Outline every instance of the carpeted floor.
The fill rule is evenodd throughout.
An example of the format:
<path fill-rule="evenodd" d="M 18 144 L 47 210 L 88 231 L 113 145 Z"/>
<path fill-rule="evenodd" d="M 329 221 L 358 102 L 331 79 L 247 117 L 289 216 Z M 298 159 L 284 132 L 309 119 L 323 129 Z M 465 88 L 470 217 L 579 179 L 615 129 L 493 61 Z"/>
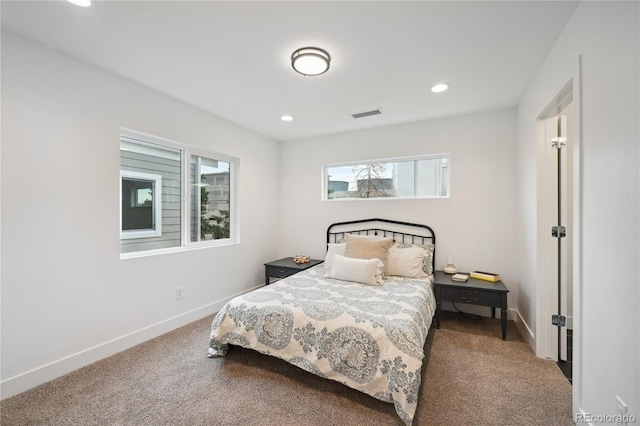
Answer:
<path fill-rule="evenodd" d="M 9 399 L 0 402 L 0 422 L 3 426 L 24 425 L 270 425 L 322 426 L 403 425 L 392 406 L 337 383 L 314 376 L 283 361 L 240 348 L 234 347 L 225 358 L 211 359 L 206 357 L 209 327 L 212 317 L 208 317 Z M 422 387 L 414 425 L 573 425 L 571 410 L 571 386 L 553 361 L 536 358 L 513 325 L 509 322 L 507 341 L 501 341 L 499 320 L 484 318 L 479 322 L 445 311 L 440 329 L 431 328 L 427 342 Z"/>

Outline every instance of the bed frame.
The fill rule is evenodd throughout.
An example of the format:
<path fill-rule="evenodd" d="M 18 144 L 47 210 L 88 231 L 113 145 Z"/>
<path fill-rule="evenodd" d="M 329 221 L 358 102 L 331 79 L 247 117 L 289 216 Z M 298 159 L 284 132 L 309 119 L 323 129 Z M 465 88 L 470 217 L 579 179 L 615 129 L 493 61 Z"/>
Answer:
<path fill-rule="evenodd" d="M 385 402 L 390 402 L 405 425 L 411 425 L 415 414 L 423 366 L 424 350 L 432 315 L 438 306 L 428 280 L 412 279 L 401 281 L 404 285 L 374 286 L 362 285 L 326 277 L 324 270 L 314 271 L 308 268 L 273 285 L 265 286 L 235 297 L 226 303 L 213 319 L 209 347 L 209 357 L 225 356 L 230 345 L 240 346 L 282 359 L 310 373 L 336 381 Z M 398 243 L 427 245 L 435 243 L 435 234 L 429 226 L 384 219 L 365 219 L 331 224 L 327 230 L 327 244 L 341 241 L 349 234 L 391 237 Z"/>
<path fill-rule="evenodd" d="M 436 237 L 432 228 L 426 225 L 385 219 L 374 218 L 372 219 L 365 219 L 335 223 L 330 225 L 327 230 L 327 244 L 340 242 L 345 239 L 345 234 L 366 235 L 388 237 L 392 237 L 394 242 L 406 244 L 413 244 L 422 245 L 433 244 L 435 247 Z M 433 271 L 435 271 L 435 250 L 434 250 L 432 263 Z"/>

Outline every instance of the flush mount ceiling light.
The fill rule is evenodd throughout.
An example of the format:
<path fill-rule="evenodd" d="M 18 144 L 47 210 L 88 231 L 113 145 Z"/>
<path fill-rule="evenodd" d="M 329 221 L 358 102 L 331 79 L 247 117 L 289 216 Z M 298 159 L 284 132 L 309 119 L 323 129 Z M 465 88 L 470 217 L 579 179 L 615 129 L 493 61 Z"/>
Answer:
<path fill-rule="evenodd" d="M 281 115 L 281 120 L 287 122 L 289 122 L 293 120 L 293 116 L 289 115 L 283 115 L 282 117 Z"/>
<path fill-rule="evenodd" d="M 325 50 L 313 47 L 306 47 L 296 50 L 291 57 L 291 65 L 295 71 L 305 76 L 313 76 L 323 74 L 329 69 L 331 57 Z"/>
<path fill-rule="evenodd" d="M 441 83 L 434 85 L 431 89 L 431 91 L 434 93 L 441 93 L 445 91 L 449 88 L 449 85 L 445 83 Z"/>

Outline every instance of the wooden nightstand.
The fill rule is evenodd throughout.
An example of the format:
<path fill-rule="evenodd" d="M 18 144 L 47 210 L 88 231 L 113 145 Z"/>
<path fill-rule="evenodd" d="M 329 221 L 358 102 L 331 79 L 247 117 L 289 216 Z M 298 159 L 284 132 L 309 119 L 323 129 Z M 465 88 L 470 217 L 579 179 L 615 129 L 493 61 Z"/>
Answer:
<path fill-rule="evenodd" d="M 492 317 L 495 318 L 495 308 L 501 308 L 501 315 L 502 337 L 506 341 L 507 301 L 507 293 L 509 291 L 502 281 L 491 282 L 470 278 L 465 282 L 458 282 L 451 279 L 452 275 L 444 273 L 443 271 L 435 271 L 434 287 L 436 302 L 436 328 L 440 327 L 441 301 L 447 301 L 457 303 L 465 303 L 491 307 L 492 313 Z"/>
<path fill-rule="evenodd" d="M 310 259 L 309 263 L 297 264 L 293 262 L 293 257 L 288 257 L 282 259 L 270 262 L 264 264 L 265 268 L 265 285 L 270 285 L 270 278 L 281 279 L 321 263 L 325 260 Z"/>

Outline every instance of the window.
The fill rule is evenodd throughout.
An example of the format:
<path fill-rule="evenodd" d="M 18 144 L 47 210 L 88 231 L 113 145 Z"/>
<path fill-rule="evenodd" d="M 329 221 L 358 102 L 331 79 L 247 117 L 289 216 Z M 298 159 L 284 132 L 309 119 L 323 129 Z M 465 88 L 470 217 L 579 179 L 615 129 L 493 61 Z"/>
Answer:
<path fill-rule="evenodd" d="M 322 200 L 369 199 L 427 198 L 449 198 L 449 154 L 443 154 L 417 157 L 373 160 L 330 165 L 324 165 L 323 170 L 323 180 L 324 184 L 322 196 Z"/>
<path fill-rule="evenodd" d="M 191 221 L 191 241 L 203 241 L 230 237 L 230 163 L 196 155 L 191 155 L 191 201 L 190 205 Z"/>
<path fill-rule="evenodd" d="M 174 251 L 189 248 L 217 245 L 234 241 L 233 198 L 235 170 L 239 160 L 232 157 L 196 150 L 184 145 L 147 135 L 126 131 L 120 137 L 120 219 L 121 257 L 131 257 L 141 253 Z"/>

